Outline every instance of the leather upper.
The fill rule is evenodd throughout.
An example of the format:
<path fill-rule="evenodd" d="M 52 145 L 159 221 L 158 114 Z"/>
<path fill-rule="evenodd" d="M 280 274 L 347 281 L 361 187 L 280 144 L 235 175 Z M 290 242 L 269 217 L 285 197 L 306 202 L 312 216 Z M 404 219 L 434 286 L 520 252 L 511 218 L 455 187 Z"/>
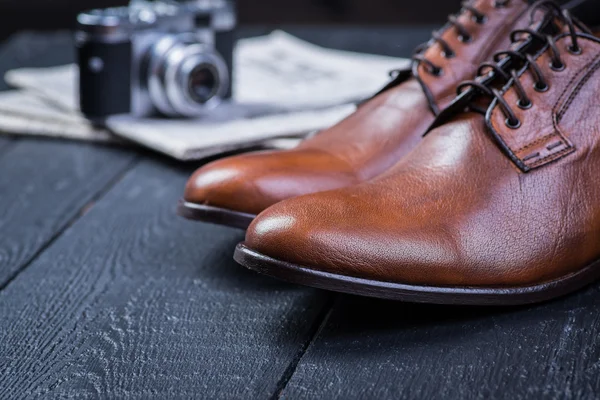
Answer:
<path fill-rule="evenodd" d="M 479 63 L 496 51 L 507 46 L 509 42 L 508 34 L 512 29 L 529 24 L 528 6 L 524 0 L 510 0 L 506 6 L 496 7 L 496 0 L 477 0 L 471 3 L 486 16 L 484 24 L 477 22 L 470 11 L 464 11 L 457 19 L 468 30 L 472 40 L 468 43 L 461 42 L 456 28 L 448 24 L 442 31 L 441 36 L 452 48 L 455 54 L 452 58 L 445 58 L 439 43 L 432 41 L 422 55 L 442 67 L 442 73 L 437 77 L 423 64 L 415 64 L 414 72 L 407 80 L 404 74 L 393 83 L 390 88 L 360 106 L 354 114 L 332 127 L 306 140 L 293 150 L 263 152 L 232 157 L 208 164 L 196 171 L 187 184 L 184 197 L 186 201 L 255 214 L 284 199 L 308 193 L 345 187 L 374 178 L 387 170 L 419 143 L 423 134 L 434 120 L 436 112 L 452 101 L 458 83 L 473 76 Z"/>
<path fill-rule="evenodd" d="M 544 76 L 552 77 L 552 92 L 547 95 L 536 94 L 536 100 L 529 109 L 513 108 L 522 125 L 517 129 L 511 129 L 505 124 L 505 119 L 494 102 L 488 119 L 491 131 L 506 149 L 519 167 L 525 171 L 543 166 L 575 151 L 574 145 L 564 132 L 574 128 L 573 124 L 580 124 L 579 120 L 567 118 L 574 113 L 573 108 L 579 106 L 587 109 L 586 103 L 593 101 L 588 97 L 593 93 L 597 96 L 599 92 L 590 91 L 589 87 L 594 85 L 594 80 L 600 79 L 596 72 L 600 66 L 600 54 L 596 53 L 597 44 L 594 39 L 583 39 L 578 41 L 582 54 L 576 56 L 565 50 L 570 46 L 571 38 L 565 33 L 557 41 L 558 48 L 563 50 L 562 58 L 565 70 L 555 72 L 551 67 L 552 62 L 548 51 L 543 52 L 536 60 Z M 520 100 L 514 87 L 509 87 L 504 96 L 509 104 L 515 104 Z M 535 83 L 533 75 L 522 71 L 521 82 L 526 87 L 533 87 Z"/>
<path fill-rule="evenodd" d="M 462 113 L 428 133 L 415 150 L 379 178 L 352 187 L 304 196 L 279 203 L 261 214 L 248 229 L 246 244 L 249 248 L 276 259 L 336 274 L 407 284 L 474 287 L 517 287 L 547 282 L 580 270 L 600 257 L 600 153 L 600 40 L 580 33 L 578 42 L 582 50 L 580 56 L 565 50 L 572 43 L 568 34 L 555 40 L 565 67 L 562 71 L 551 70 L 548 47 L 535 59 L 550 86 L 544 93 L 534 90 L 533 75 L 527 70 L 521 72 L 519 79 L 533 103 L 530 109 L 518 109 L 514 83 L 505 87 L 501 95 L 513 108 L 521 123 L 517 129 L 508 127 L 497 99 L 491 103 L 486 116 L 474 112 Z"/>
<path fill-rule="evenodd" d="M 455 53 L 451 58 L 447 58 L 440 43 L 432 43 L 423 55 L 434 64 L 441 67 L 441 72 L 439 76 L 429 73 L 425 64 L 418 64 L 415 74 L 423 84 L 425 92 L 432 98 L 432 107 L 437 111 L 443 109 L 455 98 L 457 84 L 474 76 L 480 63 L 490 58 L 495 52 L 509 47 L 511 42 L 509 37 L 510 31 L 528 26 L 531 22 L 527 2 L 522 0 L 510 1 L 502 7 L 498 1 L 481 0 L 473 2 L 473 6 L 479 10 L 486 17 L 481 23 L 470 13 L 462 13 L 458 18 L 458 22 L 465 26 L 470 35 L 467 42 L 458 34 L 454 28 L 448 27 L 443 32 L 442 37 L 450 46 Z"/>

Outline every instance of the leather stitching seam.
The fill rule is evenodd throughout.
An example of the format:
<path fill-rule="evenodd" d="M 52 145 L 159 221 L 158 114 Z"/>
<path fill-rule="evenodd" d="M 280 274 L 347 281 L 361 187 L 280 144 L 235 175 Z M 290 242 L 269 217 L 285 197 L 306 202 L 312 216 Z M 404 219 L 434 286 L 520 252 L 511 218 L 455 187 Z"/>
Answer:
<path fill-rule="evenodd" d="M 564 115 L 568 110 L 585 84 L 587 83 L 600 67 L 600 62 L 597 61 L 600 60 L 600 54 L 598 54 L 591 62 L 587 64 L 583 70 L 587 74 L 584 76 L 573 90 L 557 114 L 557 121 L 560 121 Z M 590 70 L 590 65 L 595 63 L 595 65 L 592 65 Z"/>
<path fill-rule="evenodd" d="M 533 163 L 530 164 L 530 167 L 534 168 L 548 161 L 552 161 L 561 157 L 562 156 L 574 151 L 573 147 L 570 146 L 556 153 L 552 154 L 549 155 L 538 160 Z"/>
<path fill-rule="evenodd" d="M 578 72 L 571 77 L 565 87 L 565 88 L 558 98 L 557 102 L 556 103 L 553 108 L 553 112 L 556 113 L 556 109 L 559 107 L 562 102 L 564 98 L 569 92 L 569 90 L 574 83 L 577 79 L 581 79 L 578 77 L 585 72 L 589 67 L 589 66 L 595 62 L 596 58 L 595 58 L 589 62 L 582 67 Z"/>
<path fill-rule="evenodd" d="M 540 164 L 545 160 L 550 160 L 550 158 L 556 155 L 557 157 L 562 154 L 565 150 L 569 150 L 573 147 L 569 140 L 566 138 L 558 127 L 555 119 L 553 116 L 553 127 L 555 130 L 554 132 L 536 140 L 523 146 L 515 152 L 519 152 L 523 150 L 534 146 L 546 140 L 552 136 L 556 135 L 564 141 L 568 147 L 556 153 L 547 156 L 531 164 L 532 166 Z M 565 94 L 573 84 L 581 72 L 577 72 L 568 82 L 563 91 L 559 97 L 558 104 L 561 101 Z M 542 58 L 545 53 L 545 51 L 538 55 L 535 60 L 539 62 L 540 58 Z M 592 62 L 586 64 L 584 68 L 580 69 L 583 71 L 587 69 Z M 521 160 L 523 159 L 519 157 Z"/>
<path fill-rule="evenodd" d="M 523 146 L 513 153 L 517 153 L 537 145 L 553 136 L 557 136 L 561 138 L 568 147 L 556 153 L 547 156 L 538 160 L 534 163 L 530 164 L 531 168 L 544 163 L 546 161 L 552 161 L 553 158 L 557 158 L 571 151 L 573 147 L 569 140 L 566 138 L 558 127 L 555 118 L 553 118 L 553 126 L 555 131 L 545 136 Z M 575 74 L 569 81 L 560 97 L 555 108 L 560 104 L 565 95 L 571 87 L 581 74 L 589 69 L 590 65 L 592 65 L 600 59 L 600 54 L 599 54 L 582 68 L 579 73 Z M 559 119 L 566 112 L 566 108 L 572 103 L 584 84 L 591 78 L 596 70 L 600 67 L 600 62 L 594 68 L 592 72 L 582 80 L 583 84 L 579 84 L 577 85 L 576 89 L 572 92 L 568 102 L 564 105 L 559 114 Z M 491 124 L 498 134 L 501 139 L 505 141 L 493 119 L 492 118 Z M 535 60 L 539 63 L 539 59 L 546 53 L 543 51 L 538 54 Z M 492 113 L 493 115 L 498 107 L 494 107 Z M 514 155 L 523 162 L 523 158 Z"/>
<path fill-rule="evenodd" d="M 498 108 L 497 101 L 490 113 L 490 124 L 500 140 L 503 142 L 507 149 L 509 149 L 512 154 L 512 156 L 519 160 L 519 162 L 523 163 L 522 159 L 514 154 L 520 150 L 515 151 L 508 144 L 502 134 L 500 133 L 501 131 L 495 123 L 495 119 L 494 117 Z M 545 45 L 542 49 L 539 50 L 535 58 L 535 61 L 538 62 L 540 58 L 544 55 L 549 45 Z M 512 87 L 512 78 L 505 86 L 502 90 L 502 94 L 506 94 Z M 519 74 L 519 78 L 525 73 L 526 69 L 522 69 Z"/>
<path fill-rule="evenodd" d="M 546 135 L 542 137 L 535 140 L 535 141 L 528 144 L 516 150 L 517 153 L 535 146 L 542 143 L 551 137 L 557 135 L 564 139 L 560 133 L 561 132 L 553 132 L 551 133 Z"/>

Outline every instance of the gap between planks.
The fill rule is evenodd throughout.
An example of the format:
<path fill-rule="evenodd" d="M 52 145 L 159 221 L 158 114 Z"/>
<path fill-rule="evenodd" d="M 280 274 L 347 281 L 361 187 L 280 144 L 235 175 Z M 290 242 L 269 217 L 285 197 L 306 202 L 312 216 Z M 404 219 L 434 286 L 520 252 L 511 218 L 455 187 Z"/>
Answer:
<path fill-rule="evenodd" d="M 336 293 L 330 293 L 328 297 L 327 301 L 318 317 L 315 320 L 312 327 L 309 339 L 305 342 L 299 350 L 297 355 L 292 359 L 288 367 L 277 384 L 277 388 L 271 399 L 272 400 L 280 399 L 288 384 L 305 354 L 319 336 L 321 332 L 326 326 L 334 309 L 340 298 L 340 294 Z"/>
<path fill-rule="evenodd" d="M 66 231 L 70 227 L 80 218 L 93 207 L 93 205 L 103 197 L 125 177 L 140 161 L 140 156 L 135 156 L 120 172 L 96 193 L 92 197 L 85 205 L 83 205 L 73 217 L 65 222 L 42 246 L 12 274 L 4 282 L 0 282 L 0 292 L 5 289 L 30 265 Z M 4 148 L 0 147 L 0 156 Z M 6 147 L 11 147 L 10 145 Z"/>

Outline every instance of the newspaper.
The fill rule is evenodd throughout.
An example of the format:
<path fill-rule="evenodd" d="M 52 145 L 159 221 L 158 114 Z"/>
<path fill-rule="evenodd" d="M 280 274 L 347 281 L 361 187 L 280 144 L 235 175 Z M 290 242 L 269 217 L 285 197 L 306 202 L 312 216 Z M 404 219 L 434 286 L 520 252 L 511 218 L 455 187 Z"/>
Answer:
<path fill-rule="evenodd" d="M 235 150 L 276 143 L 289 147 L 293 141 L 277 141 L 282 138 L 301 138 L 307 134 L 334 124 L 354 111 L 354 103 L 368 97 L 388 82 L 388 71 L 408 66 L 408 60 L 327 49 L 305 42 L 279 30 L 269 35 L 240 41 L 237 46 L 234 69 L 234 100 L 196 119 L 133 118 L 129 116 L 116 116 L 108 119 L 106 128 L 114 134 L 181 160 L 200 159 Z M 37 131 L 28 125 L 33 121 L 49 119 L 52 109 L 60 116 L 53 119 L 70 124 L 71 138 L 74 132 L 81 128 L 81 139 L 110 139 L 110 132 L 90 126 L 79 112 L 76 85 L 78 72 L 75 65 L 41 69 L 22 69 L 8 72 L 4 78 L 12 86 L 26 90 L 27 96 L 37 95 L 44 106 L 35 107 L 22 100 L 18 109 L 8 110 L 0 93 L 0 130 L 9 132 L 8 119 L 20 113 L 24 116 L 21 126 L 12 125 L 12 133 L 18 128 L 30 133 Z"/>
<path fill-rule="evenodd" d="M 86 141 L 109 143 L 124 143 L 121 139 L 112 134 L 107 130 L 94 127 L 87 119 L 77 113 L 64 110 L 41 98 L 34 93 L 24 90 L 0 92 L 0 130 L 5 133 L 24 135 L 46 136 Z"/>

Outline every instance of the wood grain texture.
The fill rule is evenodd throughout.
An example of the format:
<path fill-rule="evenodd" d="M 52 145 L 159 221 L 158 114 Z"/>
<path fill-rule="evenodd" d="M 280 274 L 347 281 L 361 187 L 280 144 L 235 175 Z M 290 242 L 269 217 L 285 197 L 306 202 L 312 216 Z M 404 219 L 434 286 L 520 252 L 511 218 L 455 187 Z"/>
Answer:
<path fill-rule="evenodd" d="M 0 137 L 0 226 L 0 290 L 40 251 L 68 225 L 81 211 L 88 204 L 130 166 L 135 156 L 131 153 L 112 148 L 73 143 L 65 141 L 37 140 Z M 11 69 L 22 67 L 45 67 L 72 62 L 74 58 L 72 34 L 64 32 L 46 34 L 24 33 L 16 35 L 0 48 L 0 75 Z M 0 78 L 0 91 L 9 89 L 4 80 Z"/>
<path fill-rule="evenodd" d="M 494 398 L 527 399 L 594 399 L 600 392 L 600 318 L 597 311 L 600 306 L 600 286 L 596 285 L 570 297 L 537 306 L 513 308 L 478 308 L 405 304 L 340 295 L 323 328 L 302 359 L 283 393 L 285 399 L 340 399 L 363 398 L 392 399 L 483 399 Z"/>
<path fill-rule="evenodd" d="M 58 234 L 100 193 L 128 168 L 135 157 L 132 153 L 100 146 L 95 147 L 68 142 L 39 140 L 24 140 L 16 142 L 5 151 L 0 147 L 0 234 L 0 288 L 4 287 L 41 249 Z"/>
<path fill-rule="evenodd" d="M 268 398 L 278 391 L 281 378 L 312 336 L 327 305 L 328 293 L 295 287 L 258 276 L 238 266 L 231 258 L 233 248 L 244 236 L 237 230 L 186 221 L 176 216 L 174 210 L 189 172 L 146 161 L 132 171 L 84 216 L 70 228 L 29 267 L 0 294 L 0 398 L 45 397 L 77 397 L 137 399 L 158 398 Z"/>

